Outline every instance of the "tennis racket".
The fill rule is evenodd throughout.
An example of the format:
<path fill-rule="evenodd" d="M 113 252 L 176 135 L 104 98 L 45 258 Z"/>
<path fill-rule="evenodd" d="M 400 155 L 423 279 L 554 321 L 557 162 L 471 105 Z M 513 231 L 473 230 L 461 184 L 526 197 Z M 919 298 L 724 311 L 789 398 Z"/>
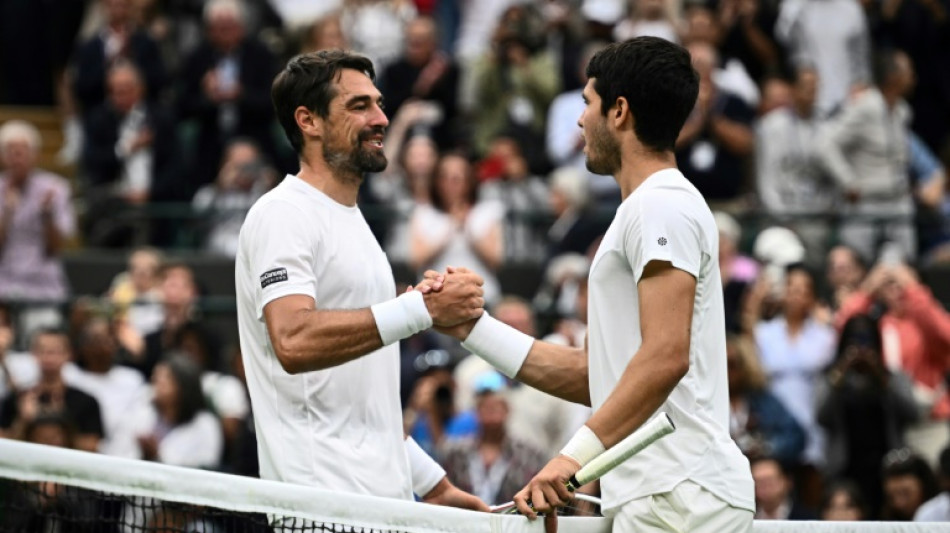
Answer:
<path fill-rule="evenodd" d="M 581 486 L 596 480 L 629 458 L 638 453 L 654 442 L 676 430 L 672 420 L 664 411 L 655 417 L 618 443 L 592 460 L 571 477 L 566 484 L 567 488 L 572 492 Z M 491 507 L 492 512 L 501 513 L 517 512 L 514 502 Z"/>

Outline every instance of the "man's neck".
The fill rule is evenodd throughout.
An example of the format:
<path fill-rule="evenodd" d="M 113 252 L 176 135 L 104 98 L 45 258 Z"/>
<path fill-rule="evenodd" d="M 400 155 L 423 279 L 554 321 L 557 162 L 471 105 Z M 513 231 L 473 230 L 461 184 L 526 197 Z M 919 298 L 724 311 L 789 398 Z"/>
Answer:
<path fill-rule="evenodd" d="M 54 374 L 56 375 L 41 376 L 37 387 L 46 390 L 59 390 L 65 388 L 65 384 L 60 373 Z"/>
<path fill-rule="evenodd" d="M 359 176 L 337 176 L 322 158 L 310 158 L 310 161 L 300 161 L 301 167 L 297 177 L 308 184 L 319 190 L 335 201 L 345 206 L 351 207 L 356 205 L 359 191 L 363 179 Z"/>
<path fill-rule="evenodd" d="M 616 173 L 615 178 L 621 190 L 622 201 L 628 198 L 645 180 L 658 171 L 673 168 L 677 168 L 675 155 L 672 151 L 658 152 L 645 151 L 641 146 L 634 150 L 625 149 L 622 155 L 621 166 L 620 170 Z"/>

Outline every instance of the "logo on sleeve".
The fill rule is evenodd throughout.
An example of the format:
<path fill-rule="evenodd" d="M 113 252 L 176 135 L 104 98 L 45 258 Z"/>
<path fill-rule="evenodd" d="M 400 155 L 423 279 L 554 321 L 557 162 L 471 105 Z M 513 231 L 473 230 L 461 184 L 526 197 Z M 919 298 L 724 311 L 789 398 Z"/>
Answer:
<path fill-rule="evenodd" d="M 665 246 L 668 242 L 666 238 L 664 237 L 660 237 L 657 242 L 661 246 Z"/>
<path fill-rule="evenodd" d="M 286 268 L 277 268 L 263 273 L 260 277 L 261 287 L 262 289 L 274 283 L 283 282 L 288 280 L 288 274 Z"/>

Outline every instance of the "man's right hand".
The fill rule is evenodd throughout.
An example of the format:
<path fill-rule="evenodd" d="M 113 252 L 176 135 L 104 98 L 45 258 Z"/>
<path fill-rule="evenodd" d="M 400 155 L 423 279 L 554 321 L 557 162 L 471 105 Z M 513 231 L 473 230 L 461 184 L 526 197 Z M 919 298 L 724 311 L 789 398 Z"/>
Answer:
<path fill-rule="evenodd" d="M 416 288 L 423 293 L 426 305 L 433 320 L 433 325 L 448 328 L 480 317 L 484 311 L 484 300 L 482 287 L 484 280 L 478 275 L 466 269 L 449 267 L 446 274 L 442 275 L 431 271 L 427 272 L 424 281 Z"/>

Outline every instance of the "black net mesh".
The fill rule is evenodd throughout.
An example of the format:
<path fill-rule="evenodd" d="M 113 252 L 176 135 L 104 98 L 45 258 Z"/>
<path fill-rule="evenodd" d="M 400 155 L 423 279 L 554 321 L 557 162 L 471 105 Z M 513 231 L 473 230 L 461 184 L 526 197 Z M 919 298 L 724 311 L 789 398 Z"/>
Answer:
<path fill-rule="evenodd" d="M 0 533 L 266 533 L 299 533 L 322 532 L 359 533 L 402 533 L 397 529 L 369 529 L 343 524 L 316 523 L 298 518 L 272 517 L 262 514 L 241 512 L 206 506 L 199 506 L 148 498 L 94 491 L 53 482 L 26 482 L 0 478 Z"/>

